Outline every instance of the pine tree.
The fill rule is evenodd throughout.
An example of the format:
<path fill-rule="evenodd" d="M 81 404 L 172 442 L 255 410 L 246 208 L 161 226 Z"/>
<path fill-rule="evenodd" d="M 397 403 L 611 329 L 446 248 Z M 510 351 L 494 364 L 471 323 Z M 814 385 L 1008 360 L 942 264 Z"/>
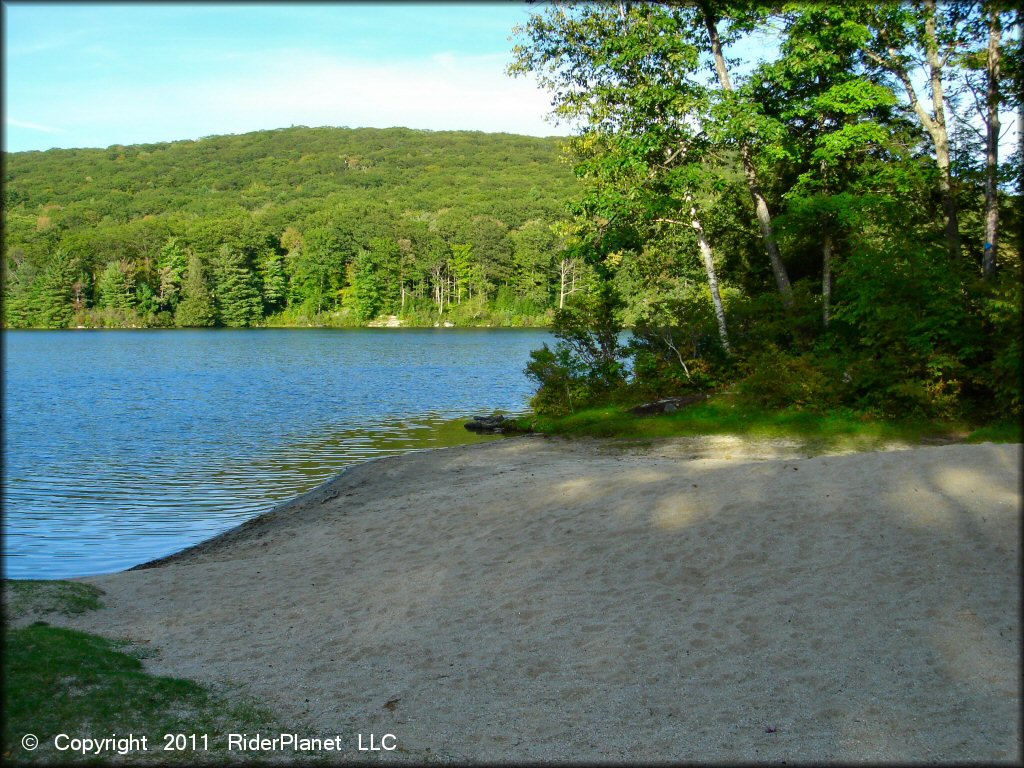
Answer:
<path fill-rule="evenodd" d="M 64 328 L 69 325 L 74 314 L 72 288 L 76 272 L 76 266 L 72 257 L 62 250 L 58 250 L 51 258 L 46 268 L 34 282 L 30 290 L 28 304 L 30 325 L 34 327 L 55 328 Z"/>
<path fill-rule="evenodd" d="M 159 289 L 157 296 L 157 303 L 162 307 L 173 309 L 180 298 L 182 279 L 187 267 L 187 255 L 185 250 L 175 237 L 168 239 L 162 249 L 158 263 Z"/>
<path fill-rule="evenodd" d="M 287 284 L 282 256 L 277 251 L 271 248 L 266 248 L 260 255 L 258 267 L 262 298 L 267 311 L 273 311 L 282 305 L 287 295 Z"/>
<path fill-rule="evenodd" d="M 218 315 L 222 324 L 231 327 L 244 327 L 257 324 L 262 316 L 262 300 L 257 285 L 256 277 L 249 265 L 245 253 L 225 243 L 220 249 L 215 265 L 215 297 Z"/>
<path fill-rule="evenodd" d="M 197 254 L 190 252 L 184 282 L 182 286 L 182 298 L 175 311 L 175 325 L 182 327 L 205 327 L 214 325 L 216 316 L 212 298 L 205 279 L 202 262 Z"/>
<path fill-rule="evenodd" d="M 378 252 L 372 249 L 362 249 L 357 255 L 354 263 L 353 280 L 354 311 L 357 317 L 364 321 L 372 319 L 382 312 L 384 300 L 384 282 Z"/>
<path fill-rule="evenodd" d="M 97 281 L 97 288 L 99 295 L 99 306 L 105 309 L 126 310 L 131 310 L 135 306 L 134 288 L 129 271 L 130 266 L 122 262 L 110 261 L 107 265 Z"/>

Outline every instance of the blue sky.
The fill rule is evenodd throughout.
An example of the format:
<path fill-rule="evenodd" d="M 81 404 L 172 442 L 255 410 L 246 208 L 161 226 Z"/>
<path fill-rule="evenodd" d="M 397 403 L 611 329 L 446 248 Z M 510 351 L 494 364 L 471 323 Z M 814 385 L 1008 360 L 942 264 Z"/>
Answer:
<path fill-rule="evenodd" d="M 271 3 L 255 4 L 173 3 L 125 4 L 16 2 L 4 2 L 4 149 L 9 151 L 159 142 L 298 125 L 483 130 L 538 135 L 566 135 L 570 128 L 545 121 L 551 102 L 530 78 L 510 78 L 504 71 L 511 58 L 511 29 L 538 9 L 523 2 L 442 3 Z M 749 60 L 773 56 L 774 46 L 769 33 L 749 44 L 742 57 Z M 1018 131 L 1014 115 L 1005 115 L 1004 157 L 1013 149 Z M 926 93 L 924 80 L 918 77 L 919 90 Z"/>
<path fill-rule="evenodd" d="M 550 99 L 528 79 L 507 77 L 513 26 L 526 20 L 531 10 L 522 2 L 496 2 L 481 4 L 132 4 L 4 3 L 5 150 L 9 151 L 153 142 L 298 125 L 324 125 L 486 130 L 541 135 L 566 134 L 568 129 L 545 121 Z"/>

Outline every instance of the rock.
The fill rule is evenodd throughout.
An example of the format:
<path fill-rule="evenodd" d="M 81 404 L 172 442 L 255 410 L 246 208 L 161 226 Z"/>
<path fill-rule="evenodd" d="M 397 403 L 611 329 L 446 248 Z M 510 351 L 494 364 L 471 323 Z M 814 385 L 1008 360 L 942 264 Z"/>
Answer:
<path fill-rule="evenodd" d="M 469 431 L 485 433 L 502 433 L 507 425 L 504 416 L 500 415 L 492 416 L 474 416 L 472 421 L 464 423 L 464 427 Z"/>
<path fill-rule="evenodd" d="M 679 409 L 688 405 L 708 399 L 708 395 L 698 394 L 671 398 L 645 403 L 630 409 L 630 413 L 636 415 L 652 415 L 664 413 L 674 413 Z"/>
<path fill-rule="evenodd" d="M 379 327 L 394 328 L 401 327 L 402 323 L 401 319 L 398 316 L 390 315 L 384 318 L 379 318 L 367 323 L 368 327 Z"/>

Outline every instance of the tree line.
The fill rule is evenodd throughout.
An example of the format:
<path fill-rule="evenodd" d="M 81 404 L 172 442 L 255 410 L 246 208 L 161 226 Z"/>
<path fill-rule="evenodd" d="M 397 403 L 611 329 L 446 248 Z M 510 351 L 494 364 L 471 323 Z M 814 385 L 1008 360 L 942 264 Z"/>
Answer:
<path fill-rule="evenodd" d="M 535 352 L 528 371 L 539 384 L 535 408 L 562 414 L 595 403 L 690 391 L 732 389 L 766 407 L 852 407 L 889 414 L 976 415 L 1019 413 L 1021 404 L 1020 241 L 1021 152 L 1000 156 L 1001 114 L 1020 109 L 1020 13 L 1001 1 L 828 4 L 698 1 L 691 2 L 553 4 L 518 29 L 512 75 L 532 73 L 553 93 L 554 115 L 580 126 L 570 145 L 581 187 L 572 204 L 565 248 L 597 273 L 593 286 L 554 317 L 559 344 Z M 778 39 L 777 53 L 762 61 L 742 57 L 766 39 Z M 630 343 L 622 344 L 622 327 L 634 329 Z"/>
<path fill-rule="evenodd" d="M 4 319 L 7 327 L 177 327 L 281 325 L 360 325 L 385 315 L 397 315 L 410 324 L 545 324 L 552 310 L 585 284 L 588 268 L 581 262 L 560 256 L 560 220 L 574 183 L 571 169 L 559 160 L 561 141 L 501 134 L 303 127 L 161 144 L 6 154 L 4 195 Z"/>

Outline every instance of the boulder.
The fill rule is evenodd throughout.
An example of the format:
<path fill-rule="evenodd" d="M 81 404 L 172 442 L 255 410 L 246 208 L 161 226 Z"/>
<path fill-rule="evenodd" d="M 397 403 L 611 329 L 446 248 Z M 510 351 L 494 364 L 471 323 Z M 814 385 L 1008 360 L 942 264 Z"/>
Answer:
<path fill-rule="evenodd" d="M 469 431 L 485 433 L 502 433 L 505 427 L 511 425 L 506 423 L 506 419 L 501 415 L 495 415 L 493 416 L 474 416 L 472 421 L 464 423 L 464 427 Z"/>
<path fill-rule="evenodd" d="M 708 395 L 702 394 L 693 395 L 670 398 L 645 403 L 632 408 L 629 412 L 634 415 L 652 415 L 664 413 L 672 413 L 681 408 L 694 403 L 708 399 Z"/>

